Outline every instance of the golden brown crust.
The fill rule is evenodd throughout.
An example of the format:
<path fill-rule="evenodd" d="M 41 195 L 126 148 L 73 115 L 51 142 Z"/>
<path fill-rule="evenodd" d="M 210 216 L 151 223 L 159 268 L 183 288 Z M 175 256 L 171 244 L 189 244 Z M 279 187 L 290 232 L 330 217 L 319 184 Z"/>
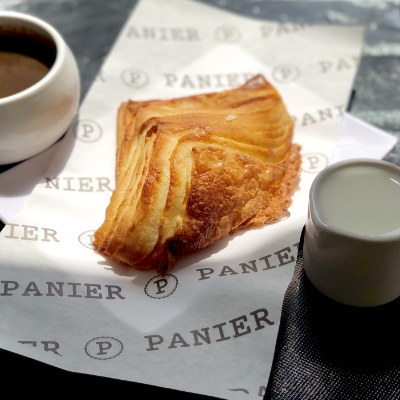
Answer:
<path fill-rule="evenodd" d="M 257 76 L 238 89 L 217 93 L 164 101 L 128 102 L 122 104 L 118 112 L 117 159 L 117 185 L 107 209 L 105 222 L 94 234 L 94 245 L 99 253 L 139 269 L 155 268 L 163 275 L 172 268 L 179 256 L 199 250 L 234 231 L 278 220 L 283 212 L 290 204 L 290 198 L 300 166 L 299 146 L 291 144 L 293 124 L 278 93 L 263 77 Z"/>

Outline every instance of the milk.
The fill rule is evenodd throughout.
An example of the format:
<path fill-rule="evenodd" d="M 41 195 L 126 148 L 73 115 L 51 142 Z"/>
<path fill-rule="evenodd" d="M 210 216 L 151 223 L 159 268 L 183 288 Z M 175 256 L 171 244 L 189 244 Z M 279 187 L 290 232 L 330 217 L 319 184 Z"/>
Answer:
<path fill-rule="evenodd" d="M 352 233 L 371 236 L 388 236 L 400 234 L 400 174 L 378 165 L 348 165 L 328 173 L 318 184 L 314 198 L 316 215 L 323 223 L 333 228 L 338 228 Z"/>

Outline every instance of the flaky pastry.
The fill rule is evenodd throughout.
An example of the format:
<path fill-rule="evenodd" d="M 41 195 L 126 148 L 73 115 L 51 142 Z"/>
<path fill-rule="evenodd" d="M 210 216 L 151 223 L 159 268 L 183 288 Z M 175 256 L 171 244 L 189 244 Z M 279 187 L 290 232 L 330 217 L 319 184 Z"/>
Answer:
<path fill-rule="evenodd" d="M 116 174 L 117 185 L 107 209 L 104 224 L 94 233 L 94 246 L 100 254 L 138 269 L 154 268 L 164 276 L 175 264 L 179 257 L 199 250 L 237 230 L 258 226 L 279 220 L 291 203 L 291 197 L 300 168 L 299 145 L 292 144 L 293 124 L 279 93 L 259 74 L 239 88 L 222 92 L 169 100 L 156 100 L 139 102 L 129 101 L 122 104 L 118 112 Z"/>

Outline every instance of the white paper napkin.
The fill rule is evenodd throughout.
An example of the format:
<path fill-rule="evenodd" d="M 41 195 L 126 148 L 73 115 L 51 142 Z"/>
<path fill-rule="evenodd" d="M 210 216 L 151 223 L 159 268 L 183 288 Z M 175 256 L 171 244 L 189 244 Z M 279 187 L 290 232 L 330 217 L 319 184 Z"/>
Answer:
<path fill-rule="evenodd" d="M 366 158 L 381 159 L 389 153 L 395 146 L 398 140 L 395 136 L 381 130 L 351 115 L 346 113 L 343 119 L 337 145 L 333 155 L 332 162 L 356 158 Z"/>
<path fill-rule="evenodd" d="M 117 378 L 227 398 L 258 398 L 264 394 L 272 361 L 284 293 L 292 276 L 300 232 L 306 217 L 309 187 L 318 172 L 328 165 L 336 146 L 339 129 L 355 74 L 362 41 L 362 27 L 300 26 L 251 20 L 187 0 L 147 0 L 140 2 L 128 20 L 80 110 L 79 117 L 58 147 L 52 161 L 20 214 L 11 219 L 0 235 L 0 269 L 1 273 L 0 292 L 1 298 L 0 347 L 70 370 Z M 167 98 L 226 89 L 239 85 L 256 73 L 263 73 L 279 90 L 295 122 L 295 141 L 302 146 L 303 168 L 298 189 L 294 194 L 289 217 L 275 224 L 239 233 L 219 241 L 203 251 L 182 259 L 165 279 L 150 271 L 137 271 L 118 265 L 96 254 L 91 247 L 92 233 L 101 225 L 114 185 L 114 169 L 116 110 L 121 102 L 130 99 Z"/>

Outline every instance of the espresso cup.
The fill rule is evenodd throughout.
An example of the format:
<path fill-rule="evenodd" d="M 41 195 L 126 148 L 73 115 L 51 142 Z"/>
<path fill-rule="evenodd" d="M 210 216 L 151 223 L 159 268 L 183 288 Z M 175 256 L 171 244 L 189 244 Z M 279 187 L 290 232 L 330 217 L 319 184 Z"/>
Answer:
<path fill-rule="evenodd" d="M 0 165 L 13 163 L 24 160 L 41 152 L 53 144 L 65 133 L 75 114 L 79 105 L 80 87 L 79 73 L 74 56 L 61 36 L 55 29 L 45 22 L 32 16 L 13 12 L 0 12 Z"/>
<path fill-rule="evenodd" d="M 309 198 L 309 211 L 305 229 L 303 252 L 304 267 L 306 274 L 313 285 L 326 296 L 341 303 L 353 306 L 368 307 L 381 305 L 389 302 L 400 296 L 400 169 L 394 165 L 387 162 L 368 159 L 358 159 L 336 163 L 328 167 L 317 176 L 311 187 Z"/>

